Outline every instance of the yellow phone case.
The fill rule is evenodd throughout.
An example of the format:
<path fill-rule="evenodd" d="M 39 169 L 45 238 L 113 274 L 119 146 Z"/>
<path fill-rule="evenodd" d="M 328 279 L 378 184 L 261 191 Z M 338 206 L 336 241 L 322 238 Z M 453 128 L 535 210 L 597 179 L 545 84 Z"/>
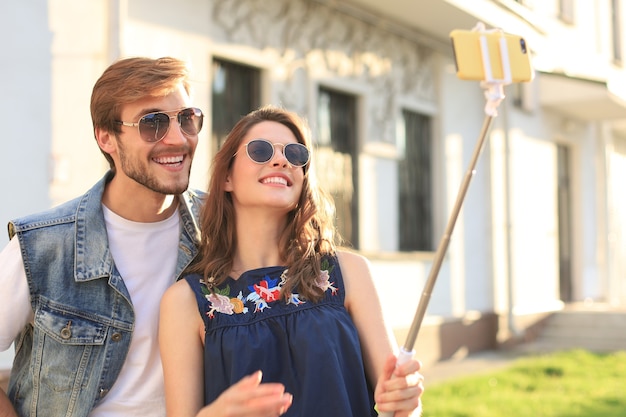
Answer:
<path fill-rule="evenodd" d="M 534 73 L 531 63 L 529 50 L 524 37 L 498 31 L 490 31 L 486 32 L 463 30 L 453 30 L 450 34 L 456 63 L 457 75 L 460 79 L 469 80 L 488 81 L 488 72 L 484 65 L 482 54 L 481 37 L 485 37 L 488 51 L 492 80 L 505 81 L 501 50 L 501 39 L 504 35 L 506 42 L 511 78 L 508 82 L 527 82 L 533 79 Z"/>

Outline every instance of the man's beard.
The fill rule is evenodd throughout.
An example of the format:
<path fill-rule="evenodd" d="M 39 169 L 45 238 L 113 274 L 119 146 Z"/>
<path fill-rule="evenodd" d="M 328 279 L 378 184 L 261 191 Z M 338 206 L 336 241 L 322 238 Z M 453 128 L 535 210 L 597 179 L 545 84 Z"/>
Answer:
<path fill-rule="evenodd" d="M 186 175 L 185 181 L 171 184 L 165 184 L 161 182 L 153 175 L 151 175 L 149 167 L 139 161 L 139 160 L 131 158 L 127 158 L 125 149 L 120 140 L 118 139 L 120 162 L 121 166 L 120 169 L 130 178 L 152 191 L 166 195 L 174 195 L 181 194 L 187 190 L 189 184 L 190 168 Z"/>

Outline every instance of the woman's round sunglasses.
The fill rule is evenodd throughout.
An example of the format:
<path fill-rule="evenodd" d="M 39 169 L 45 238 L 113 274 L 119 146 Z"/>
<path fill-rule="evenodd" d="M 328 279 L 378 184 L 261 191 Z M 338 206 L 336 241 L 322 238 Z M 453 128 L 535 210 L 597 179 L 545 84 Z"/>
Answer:
<path fill-rule="evenodd" d="M 166 135 L 169 129 L 171 120 L 176 118 L 179 124 L 181 130 L 184 134 L 192 136 L 198 134 L 202 128 L 204 115 L 199 108 L 190 107 L 178 111 L 175 115 L 171 116 L 165 112 L 155 112 L 149 113 L 141 117 L 137 123 L 126 122 L 122 121 L 116 121 L 116 123 L 126 126 L 133 127 L 138 127 L 141 138 L 147 142 L 154 143 L 161 141 Z"/>
<path fill-rule="evenodd" d="M 286 144 L 278 143 L 272 143 L 265 139 L 253 139 L 245 145 L 247 155 L 254 163 L 263 164 L 268 162 L 273 158 L 275 150 L 275 146 L 283 146 L 283 154 L 289 163 L 290 164 L 295 167 L 304 167 L 309 161 L 310 157 L 310 153 L 306 146 L 300 143 L 290 143 Z"/>

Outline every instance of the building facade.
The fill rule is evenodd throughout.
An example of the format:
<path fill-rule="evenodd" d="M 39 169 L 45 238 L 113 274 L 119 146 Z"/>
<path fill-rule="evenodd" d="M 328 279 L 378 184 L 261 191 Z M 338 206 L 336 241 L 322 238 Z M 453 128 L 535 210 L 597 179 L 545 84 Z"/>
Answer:
<path fill-rule="evenodd" d="M 108 167 L 93 138 L 89 109 L 90 90 L 100 73 L 117 58 L 131 56 L 174 56 L 189 61 L 194 79 L 194 101 L 207 115 L 192 170 L 192 187 L 206 188 L 211 157 L 228 131 L 241 115 L 263 104 L 281 105 L 306 117 L 315 135 L 316 172 L 337 203 L 338 226 L 345 243 L 370 258 L 383 305 L 401 345 L 413 318 L 485 121 L 485 90 L 479 82 L 458 79 L 448 33 L 454 29 L 473 29 L 477 22 L 525 37 L 536 73 L 533 82 L 507 85 L 497 116 L 492 121 L 438 275 L 416 347 L 422 360 L 435 360 L 528 338 L 543 317 L 569 303 L 582 301 L 626 305 L 626 200 L 618 190 L 626 171 L 626 90 L 624 63 L 623 9 L 620 0 L 386 0 L 90 0 L 38 0 L 7 5 L 8 21 L 0 30 L 5 43 L 1 82 L 6 158 L 0 183 L 5 191 L 0 211 L 0 221 L 50 207 L 84 192 Z"/>

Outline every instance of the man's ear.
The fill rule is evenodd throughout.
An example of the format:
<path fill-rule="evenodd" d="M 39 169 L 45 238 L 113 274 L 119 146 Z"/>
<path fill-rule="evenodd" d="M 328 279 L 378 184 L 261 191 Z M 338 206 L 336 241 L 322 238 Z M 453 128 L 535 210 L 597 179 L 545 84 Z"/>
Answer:
<path fill-rule="evenodd" d="M 117 149 L 117 143 L 116 138 L 114 134 L 108 131 L 101 128 L 96 128 L 94 133 L 98 144 L 101 149 L 108 154 L 115 153 Z"/>

